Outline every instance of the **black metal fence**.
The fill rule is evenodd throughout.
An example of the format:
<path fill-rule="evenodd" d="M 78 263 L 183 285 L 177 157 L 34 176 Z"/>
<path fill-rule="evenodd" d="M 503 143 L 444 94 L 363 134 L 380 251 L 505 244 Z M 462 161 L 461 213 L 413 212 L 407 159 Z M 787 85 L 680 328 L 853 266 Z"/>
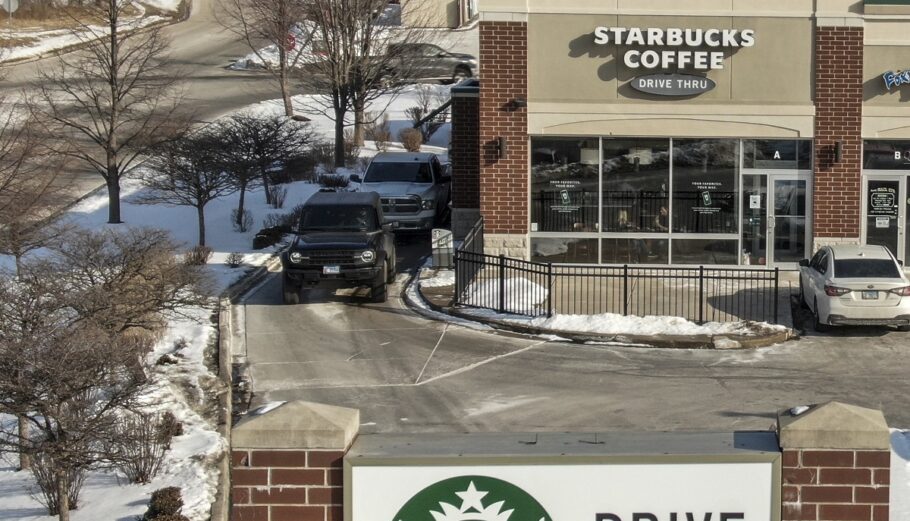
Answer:
<path fill-rule="evenodd" d="M 483 224 L 480 220 L 455 254 L 456 285 L 454 301 L 458 305 L 528 316 L 551 316 L 555 313 L 586 315 L 609 313 L 640 316 L 656 315 L 679 316 L 695 322 L 752 320 L 777 323 L 779 318 L 779 270 L 736 268 L 610 266 L 605 265 L 585 266 L 532 262 L 500 256 L 485 255 L 483 251 Z"/>

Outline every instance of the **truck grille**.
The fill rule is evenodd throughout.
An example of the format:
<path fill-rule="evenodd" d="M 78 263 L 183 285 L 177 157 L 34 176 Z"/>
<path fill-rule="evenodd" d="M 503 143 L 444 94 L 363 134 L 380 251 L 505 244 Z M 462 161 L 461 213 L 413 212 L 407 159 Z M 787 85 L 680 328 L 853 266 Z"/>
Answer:
<path fill-rule="evenodd" d="M 420 200 L 415 196 L 409 197 L 382 197 L 381 202 L 384 214 L 388 215 L 393 214 L 417 214 L 420 210 Z"/>
<path fill-rule="evenodd" d="M 355 266 L 355 254 L 360 251 L 342 250 L 324 250 L 322 251 L 310 251 L 305 254 L 310 259 L 302 261 L 301 266 L 316 266 L 335 265 L 345 267 Z"/>

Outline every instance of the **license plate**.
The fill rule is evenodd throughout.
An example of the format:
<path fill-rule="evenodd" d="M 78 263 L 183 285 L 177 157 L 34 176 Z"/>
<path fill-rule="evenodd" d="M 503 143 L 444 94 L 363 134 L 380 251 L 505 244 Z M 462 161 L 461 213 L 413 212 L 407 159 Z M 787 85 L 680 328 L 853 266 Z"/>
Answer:
<path fill-rule="evenodd" d="M 865 300 L 877 300 L 878 298 L 878 291 L 863 291 L 862 294 L 862 299 Z"/>
<path fill-rule="evenodd" d="M 327 275 L 336 275 L 340 274 L 340 266 L 324 266 L 323 269 L 323 273 Z"/>

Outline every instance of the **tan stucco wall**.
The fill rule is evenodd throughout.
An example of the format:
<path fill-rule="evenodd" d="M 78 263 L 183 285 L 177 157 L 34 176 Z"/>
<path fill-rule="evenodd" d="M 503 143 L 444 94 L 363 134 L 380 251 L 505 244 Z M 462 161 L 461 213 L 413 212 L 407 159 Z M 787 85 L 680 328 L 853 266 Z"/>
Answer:
<path fill-rule="evenodd" d="M 910 86 L 904 85 L 889 92 L 884 83 L 882 76 L 885 72 L 910 69 L 910 19 L 898 20 L 866 20 L 864 56 L 864 95 L 863 136 L 869 138 L 910 139 Z"/>
<path fill-rule="evenodd" d="M 458 0 L 401 0 L 402 12 L 402 23 L 407 26 L 416 27 L 423 27 L 454 28 L 458 27 Z"/>
<path fill-rule="evenodd" d="M 677 17 L 634 15 L 582 15 L 532 14 L 528 16 L 529 38 L 529 132 L 533 134 L 558 134 L 593 133 L 597 134 L 706 136 L 721 135 L 804 137 L 812 135 L 812 79 L 813 21 L 807 17 Z M 639 93 L 628 84 L 636 76 L 659 72 L 627 69 L 622 62 L 627 47 L 594 45 L 592 31 L 600 25 L 625 27 L 738 28 L 756 30 L 755 47 L 725 50 L 724 69 L 709 71 L 706 76 L 716 82 L 716 89 L 692 98 L 670 98 Z M 659 0 L 648 0 L 643 4 L 658 5 Z"/>

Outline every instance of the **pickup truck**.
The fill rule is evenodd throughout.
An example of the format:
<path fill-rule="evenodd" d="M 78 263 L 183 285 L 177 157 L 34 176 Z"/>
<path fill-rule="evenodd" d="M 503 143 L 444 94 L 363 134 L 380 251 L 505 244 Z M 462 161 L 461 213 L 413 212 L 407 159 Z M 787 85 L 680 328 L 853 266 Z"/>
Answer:
<path fill-rule="evenodd" d="M 431 153 L 387 152 L 376 155 L 370 163 L 362 179 L 357 175 L 352 175 L 350 179 L 361 184 L 360 192 L 377 192 L 381 198 L 384 222 L 397 224 L 399 230 L 428 231 L 440 224 L 449 210 L 451 178 L 447 164 L 441 163 L 437 155 Z"/>
<path fill-rule="evenodd" d="M 396 258 L 393 225 L 383 224 L 383 214 L 379 196 L 374 193 L 346 192 L 319 192 L 310 197 L 302 208 L 294 239 L 288 250 L 281 254 L 283 299 L 286 304 L 299 304 L 302 290 L 319 286 L 331 288 L 365 286 L 370 287 L 370 297 L 375 302 L 385 302 L 387 298 L 387 285 L 393 281 L 396 273 Z"/>

